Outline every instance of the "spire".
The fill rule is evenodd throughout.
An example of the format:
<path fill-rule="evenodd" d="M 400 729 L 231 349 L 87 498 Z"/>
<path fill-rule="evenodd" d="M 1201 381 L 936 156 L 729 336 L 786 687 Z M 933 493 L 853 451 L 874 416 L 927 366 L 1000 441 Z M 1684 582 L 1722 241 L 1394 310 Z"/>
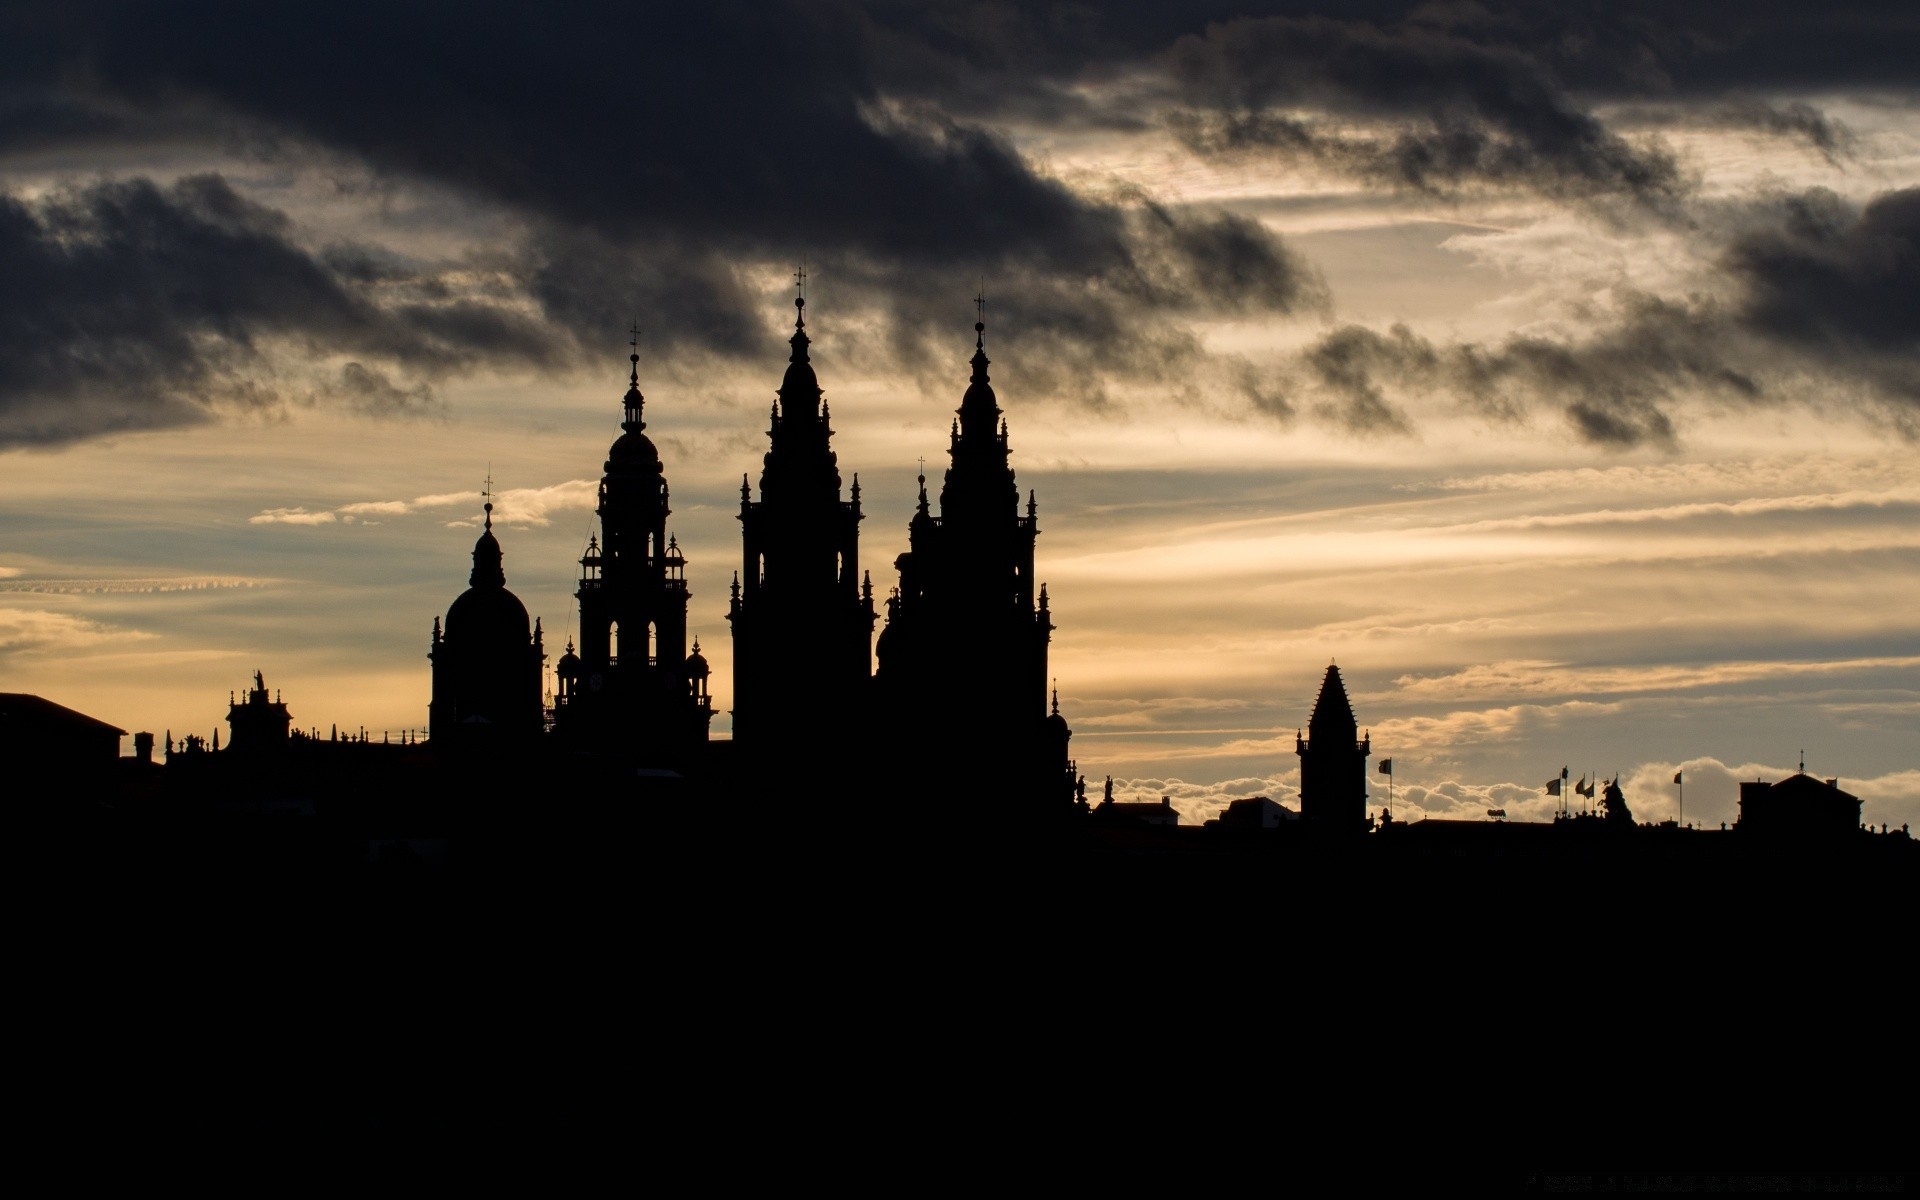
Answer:
<path fill-rule="evenodd" d="M 976 322 L 976 351 L 971 361 L 972 373 L 959 410 L 956 431 L 983 441 L 993 436 L 995 420 L 1000 414 L 995 393 L 990 384 L 988 370 L 989 361 L 984 350 L 984 319 L 985 299 L 983 291 L 975 299 L 979 317 Z"/>
<path fill-rule="evenodd" d="M 642 417 L 644 398 L 638 386 L 637 372 L 638 356 L 638 328 L 636 320 L 630 328 L 630 345 L 632 349 L 630 356 L 630 385 L 623 402 L 625 413 L 622 427 L 630 430 L 641 430 L 646 426 Z"/>
<path fill-rule="evenodd" d="M 779 400 L 775 414 L 775 425 L 803 414 L 810 419 L 817 415 L 821 390 L 810 362 L 808 349 L 810 342 L 804 322 L 806 273 L 804 265 L 794 274 L 798 293 L 795 299 L 796 317 L 795 332 L 789 340 L 793 350 L 779 392 Z"/>
<path fill-rule="evenodd" d="M 501 548 L 491 529 L 491 514 L 493 510 L 490 474 L 487 481 L 487 490 L 483 493 L 487 498 L 484 505 L 485 527 L 473 550 L 473 566 L 469 581 L 471 587 L 504 587 L 505 583 Z"/>
<path fill-rule="evenodd" d="M 1051 710 L 1051 715 L 1055 716 L 1059 716 L 1059 698 L 1058 694 L 1057 677 L 1053 683 L 1052 691 Z"/>
<path fill-rule="evenodd" d="M 988 381 L 987 368 L 990 362 L 984 351 L 984 314 L 986 302 L 983 289 L 976 297 L 977 319 L 974 327 L 976 331 L 976 353 L 971 361 L 973 368 L 972 382 L 984 384 Z"/>
<path fill-rule="evenodd" d="M 1336 665 L 1329 664 L 1317 700 L 1309 718 L 1308 728 L 1314 735 L 1316 745 L 1321 737 L 1352 739 L 1358 726 L 1342 678 Z"/>
<path fill-rule="evenodd" d="M 805 292 L 807 274 L 803 263 L 795 273 L 797 294 L 794 303 L 796 310 L 795 332 L 790 341 L 793 351 L 789 361 L 796 364 L 808 362 L 808 348 L 810 341 L 805 330 L 804 311 L 806 303 Z"/>

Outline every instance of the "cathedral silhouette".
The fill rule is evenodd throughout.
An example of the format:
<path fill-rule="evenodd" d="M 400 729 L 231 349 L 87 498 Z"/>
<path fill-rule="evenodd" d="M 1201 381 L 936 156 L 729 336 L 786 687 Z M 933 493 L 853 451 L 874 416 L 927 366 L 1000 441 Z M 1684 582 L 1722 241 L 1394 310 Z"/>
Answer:
<path fill-rule="evenodd" d="M 686 557 L 668 527 L 669 488 L 658 449 L 646 433 L 636 337 L 619 436 L 608 452 L 598 493 L 598 528 L 579 563 L 579 639 L 557 659 L 551 707 L 543 707 L 544 635 L 506 584 L 489 496 L 469 587 L 434 625 L 429 653 L 434 672 L 429 745 L 448 763 L 491 763 L 548 752 L 644 769 L 722 778 L 772 770 L 873 792 L 913 777 L 917 795 L 938 805 L 992 794 L 1016 812 L 1061 818 L 1086 809 L 1056 691 L 1049 700 L 1048 651 L 1054 628 L 1047 590 L 1035 577 L 1038 498 L 1029 490 L 1022 512 L 1006 422 L 988 375 L 983 298 L 968 386 L 952 423 L 947 468 L 935 508 L 924 473 L 877 644 L 874 582 L 860 560 L 861 489 L 857 475 L 843 488 L 829 410 L 812 362 L 803 295 L 796 297 L 790 357 L 772 408 L 757 496 L 749 475 L 740 491 L 741 556 L 726 611 L 733 638 L 732 740 L 712 742 L 711 670 L 697 643 L 689 648 Z"/>

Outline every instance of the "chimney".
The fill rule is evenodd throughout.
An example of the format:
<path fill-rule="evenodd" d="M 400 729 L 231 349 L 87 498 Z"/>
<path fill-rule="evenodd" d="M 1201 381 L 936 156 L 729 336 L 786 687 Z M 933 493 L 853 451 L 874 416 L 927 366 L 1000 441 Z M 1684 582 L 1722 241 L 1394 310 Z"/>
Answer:
<path fill-rule="evenodd" d="M 154 742 L 154 735 L 150 732 L 137 732 L 134 736 L 134 749 L 136 758 L 143 764 L 151 764 L 153 760 Z"/>

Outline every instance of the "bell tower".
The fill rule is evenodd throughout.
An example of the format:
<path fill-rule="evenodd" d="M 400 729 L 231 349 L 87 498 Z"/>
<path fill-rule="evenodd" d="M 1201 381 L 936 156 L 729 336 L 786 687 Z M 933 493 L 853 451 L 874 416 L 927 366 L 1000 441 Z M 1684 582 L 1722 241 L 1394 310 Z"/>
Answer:
<path fill-rule="evenodd" d="M 728 617 L 734 640 L 734 741 L 741 754 L 830 766 L 850 764 L 861 732 L 872 665 L 873 591 L 859 564 L 860 485 L 856 476 L 844 501 L 827 406 L 810 359 L 805 319 L 805 270 L 797 272 L 796 320 L 789 363 L 772 409 L 758 501 L 745 477 L 741 484 L 742 566 L 734 581 Z"/>
<path fill-rule="evenodd" d="M 1362 738 L 1338 666 L 1329 664 L 1304 737 L 1296 736 L 1296 751 L 1300 759 L 1301 819 L 1318 827 L 1356 834 L 1368 828 L 1366 762 L 1370 754 L 1370 734 Z"/>
<path fill-rule="evenodd" d="M 591 537 L 582 559 L 579 585 L 580 641 L 562 660 L 555 714 L 556 731 L 570 749 L 631 755 L 652 763 L 681 764 L 706 741 L 712 710 L 703 685 L 689 676 L 685 558 L 668 530 L 669 492 L 656 446 L 645 434 L 644 399 L 638 385 L 638 326 L 633 329 L 630 383 L 623 399 L 623 433 L 610 448 L 598 494 L 599 533 Z"/>
<path fill-rule="evenodd" d="M 1066 750 L 1069 732 L 1056 704 L 1048 711 L 1048 651 L 1053 627 L 1045 587 L 1036 583 L 1037 499 L 1029 492 L 1024 512 L 1011 465 L 1008 428 L 990 380 L 984 344 L 985 297 L 980 295 L 971 378 L 950 430 L 949 465 L 939 495 L 939 515 L 933 515 L 923 472 L 916 510 L 909 526 L 910 550 L 895 559 L 901 582 L 887 604 L 888 622 L 879 639 L 877 686 L 880 718 L 892 728 L 884 743 L 901 754 L 899 769 L 919 771 L 916 792 L 956 800 L 993 793 L 1016 796 L 1028 813 L 1071 812 L 1076 778 Z"/>

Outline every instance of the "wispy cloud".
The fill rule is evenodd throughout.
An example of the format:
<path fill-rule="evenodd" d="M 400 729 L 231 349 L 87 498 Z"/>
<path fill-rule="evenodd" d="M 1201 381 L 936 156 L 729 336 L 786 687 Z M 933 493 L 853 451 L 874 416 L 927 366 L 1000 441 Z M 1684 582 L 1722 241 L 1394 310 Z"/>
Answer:
<path fill-rule="evenodd" d="M 193 576 L 189 577 L 92 579 L 64 578 L 40 578 L 10 579 L 0 583 L 0 592 L 52 594 L 118 594 L 161 593 L 258 588 L 272 586 L 279 581 L 273 579 L 232 576 Z M 10 569 L 0 569 L 0 575 L 18 574 Z"/>
<path fill-rule="evenodd" d="M 153 638 L 154 634 L 124 628 L 66 613 L 42 610 L 0 608 L 0 660 L 62 654 Z"/>
<path fill-rule="evenodd" d="M 1593 695 L 1673 691 L 1803 676 L 1829 676 L 1876 670 L 1902 671 L 1920 668 L 1920 657 L 1875 657 L 1816 662 L 1757 661 L 1688 665 L 1596 666 L 1554 661 L 1509 661 L 1476 666 L 1436 676 L 1403 675 L 1395 679 L 1396 690 L 1388 695 L 1402 701 L 1447 701 L 1501 697 L 1562 695 L 1571 690 Z"/>
<path fill-rule="evenodd" d="M 473 505 L 477 498 L 472 492 L 434 493 L 407 500 L 358 501 L 328 509 L 310 510 L 304 506 L 268 508 L 247 519 L 251 525 L 282 524 L 308 526 L 365 523 L 368 517 L 404 516 L 428 510 Z M 493 522 L 505 525 L 548 526 L 557 512 L 593 509 L 597 502 L 598 482 L 582 478 L 540 488 L 510 489 L 493 494 Z M 477 507 L 472 517 L 447 522 L 450 526 L 467 527 L 479 523 Z"/>

